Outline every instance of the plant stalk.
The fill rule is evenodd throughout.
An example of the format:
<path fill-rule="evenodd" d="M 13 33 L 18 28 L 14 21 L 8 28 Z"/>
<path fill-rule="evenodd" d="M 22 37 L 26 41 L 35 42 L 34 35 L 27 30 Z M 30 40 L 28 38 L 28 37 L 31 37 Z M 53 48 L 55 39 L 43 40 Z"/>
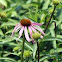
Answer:
<path fill-rule="evenodd" d="M 39 43 L 37 41 L 37 45 L 38 57 L 38 62 L 39 62 L 39 55 L 40 57 L 39 52 Z"/>
<path fill-rule="evenodd" d="M 46 25 L 46 27 L 44 31 L 45 33 L 51 20 L 53 16 L 54 12 L 56 8 L 56 5 L 54 5 L 54 9 L 51 15 L 50 19 Z"/>
<path fill-rule="evenodd" d="M 22 49 L 21 61 L 22 62 L 23 62 L 23 57 L 24 49 L 25 37 L 23 33 L 23 38 Z"/>

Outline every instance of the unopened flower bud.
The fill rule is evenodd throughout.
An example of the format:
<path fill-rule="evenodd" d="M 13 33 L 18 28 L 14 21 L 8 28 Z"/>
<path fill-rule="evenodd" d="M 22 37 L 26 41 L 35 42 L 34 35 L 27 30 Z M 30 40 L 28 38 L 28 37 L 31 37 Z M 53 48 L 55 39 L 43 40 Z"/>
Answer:
<path fill-rule="evenodd" d="M 29 55 L 31 55 L 29 50 L 24 52 L 24 57 L 26 58 L 31 56 Z"/>
<path fill-rule="evenodd" d="M 20 49 L 18 47 L 14 47 L 13 50 L 14 51 L 18 51 Z"/>
<path fill-rule="evenodd" d="M 41 34 L 39 33 L 34 33 L 32 36 L 33 39 L 36 39 L 40 38 Z"/>
<path fill-rule="evenodd" d="M 6 17 L 6 13 L 4 12 L 0 12 L 0 17 Z"/>
<path fill-rule="evenodd" d="M 56 5 L 59 4 L 61 0 L 51 0 L 54 2 L 52 3 Z"/>

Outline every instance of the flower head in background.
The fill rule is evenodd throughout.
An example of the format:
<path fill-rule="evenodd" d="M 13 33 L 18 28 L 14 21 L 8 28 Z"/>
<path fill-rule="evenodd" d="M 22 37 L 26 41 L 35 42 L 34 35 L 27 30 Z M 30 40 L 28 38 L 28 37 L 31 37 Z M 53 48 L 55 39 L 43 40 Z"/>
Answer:
<path fill-rule="evenodd" d="M 39 31 L 40 32 L 44 35 L 46 34 L 40 29 L 37 26 L 40 26 L 43 25 L 41 23 L 31 23 L 31 21 L 29 19 L 22 19 L 20 23 L 16 24 L 16 26 L 14 27 L 14 29 L 12 33 L 11 36 L 13 36 L 14 32 L 19 30 L 19 29 L 21 30 L 19 31 L 19 38 L 17 40 L 19 40 L 22 35 L 22 34 L 24 30 L 24 34 L 27 41 L 29 42 L 31 42 L 31 39 L 29 38 L 28 31 L 29 30 L 30 37 L 32 38 L 32 35 L 34 31 L 35 33 Z M 42 35 L 40 36 L 42 38 L 44 37 Z M 34 41 L 33 41 L 34 44 Z M 27 29 L 29 29 L 27 30 Z M 37 31 L 37 30 L 39 30 Z"/>

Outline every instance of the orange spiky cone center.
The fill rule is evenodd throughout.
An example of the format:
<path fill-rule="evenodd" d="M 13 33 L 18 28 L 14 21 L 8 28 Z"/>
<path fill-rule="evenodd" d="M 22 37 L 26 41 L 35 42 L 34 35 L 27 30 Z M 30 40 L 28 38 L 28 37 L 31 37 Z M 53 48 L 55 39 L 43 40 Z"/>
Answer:
<path fill-rule="evenodd" d="M 22 19 L 20 23 L 21 23 L 22 26 L 30 26 L 31 25 L 31 21 L 28 19 Z"/>

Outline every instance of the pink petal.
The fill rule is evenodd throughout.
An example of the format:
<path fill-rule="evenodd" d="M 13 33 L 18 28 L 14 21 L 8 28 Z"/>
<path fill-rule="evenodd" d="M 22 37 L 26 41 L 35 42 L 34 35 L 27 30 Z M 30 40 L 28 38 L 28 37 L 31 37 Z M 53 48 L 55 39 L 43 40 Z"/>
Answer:
<path fill-rule="evenodd" d="M 32 36 L 32 31 L 30 27 L 28 27 L 30 35 L 31 38 Z"/>
<path fill-rule="evenodd" d="M 24 28 L 25 27 L 22 27 L 19 33 L 20 36 L 19 37 L 16 41 L 19 40 L 19 39 L 22 35 Z"/>
<path fill-rule="evenodd" d="M 41 30 L 41 29 L 34 26 L 33 27 L 38 30 L 44 35 L 46 34 Z"/>
<path fill-rule="evenodd" d="M 39 23 L 32 23 L 32 25 L 36 25 L 41 26 L 43 24 Z"/>
<path fill-rule="evenodd" d="M 32 42 L 33 44 L 37 44 L 36 43 L 33 39 Z"/>
<path fill-rule="evenodd" d="M 20 26 L 20 23 L 16 24 L 18 25 L 17 28 Z"/>
<path fill-rule="evenodd" d="M 11 38 L 13 36 L 14 32 L 15 32 L 17 27 L 19 27 L 19 24 L 15 24 L 17 25 L 15 26 L 13 31 L 11 35 Z"/>
<path fill-rule="evenodd" d="M 24 25 L 19 32 L 19 34 L 20 36 L 23 31 L 24 29 Z"/>
<path fill-rule="evenodd" d="M 30 39 L 28 34 L 27 27 L 25 25 L 24 34 L 25 32 L 25 37 L 28 42 L 30 42 Z"/>
<path fill-rule="evenodd" d="M 30 27 L 34 32 L 38 32 L 31 26 Z"/>
<path fill-rule="evenodd" d="M 16 27 L 16 31 L 20 28 L 22 27 L 20 25 L 17 29 Z"/>
<path fill-rule="evenodd" d="M 42 34 L 40 37 L 43 39 L 43 38 Z"/>
<path fill-rule="evenodd" d="M 22 26 L 19 22 L 17 27 L 16 28 L 16 32 L 20 27 L 21 29 L 21 25 Z"/>
<path fill-rule="evenodd" d="M 18 23 L 16 29 L 16 31 L 18 27 L 21 26 L 20 23 Z"/>

